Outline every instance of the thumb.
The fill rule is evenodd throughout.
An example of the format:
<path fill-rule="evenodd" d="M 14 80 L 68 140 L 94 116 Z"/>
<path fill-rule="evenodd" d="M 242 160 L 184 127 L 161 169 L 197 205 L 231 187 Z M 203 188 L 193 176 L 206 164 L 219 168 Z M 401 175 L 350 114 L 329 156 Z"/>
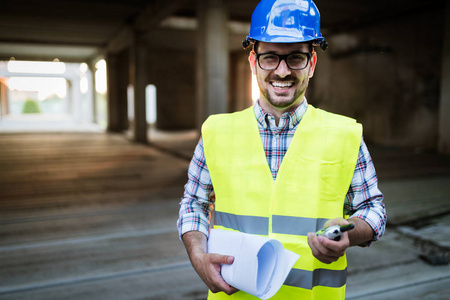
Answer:
<path fill-rule="evenodd" d="M 211 259 L 213 263 L 228 264 L 232 264 L 234 260 L 234 257 L 232 256 L 216 254 L 214 254 L 211 258 Z"/>
<path fill-rule="evenodd" d="M 326 228 L 334 225 L 338 225 L 340 226 L 349 224 L 349 223 L 346 219 L 342 218 L 337 218 L 329 220 L 324 224 L 324 228 Z"/>

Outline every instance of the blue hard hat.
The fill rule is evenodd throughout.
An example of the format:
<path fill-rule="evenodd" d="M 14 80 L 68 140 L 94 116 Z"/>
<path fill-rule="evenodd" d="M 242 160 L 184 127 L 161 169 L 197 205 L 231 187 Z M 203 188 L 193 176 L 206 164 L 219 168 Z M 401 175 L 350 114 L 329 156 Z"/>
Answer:
<path fill-rule="evenodd" d="M 312 0 L 262 0 L 255 9 L 252 15 L 250 33 L 243 42 L 244 48 L 248 47 L 250 43 L 257 41 L 277 43 L 291 43 L 312 41 L 314 46 L 321 46 L 324 51 L 328 45 L 320 32 L 320 14 L 316 5 Z"/>

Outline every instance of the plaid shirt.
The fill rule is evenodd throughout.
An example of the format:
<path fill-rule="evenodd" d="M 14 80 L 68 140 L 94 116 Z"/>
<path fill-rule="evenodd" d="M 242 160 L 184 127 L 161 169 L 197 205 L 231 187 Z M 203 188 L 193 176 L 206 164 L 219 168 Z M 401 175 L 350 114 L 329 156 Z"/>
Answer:
<path fill-rule="evenodd" d="M 383 202 L 383 196 L 378 187 L 378 182 L 372 160 L 367 148 L 362 138 L 353 178 L 344 202 L 344 214 L 363 219 L 374 229 L 373 242 L 384 234 L 386 219 L 385 208 Z M 204 154 L 202 137 L 199 142 L 196 148 L 188 170 L 188 180 L 180 206 L 179 217 L 177 225 L 180 236 L 189 231 L 201 231 L 208 237 L 210 214 L 213 209 L 214 196 L 213 187 Z M 254 109 L 268 164 L 271 170 L 274 181 L 279 168 L 296 130 L 308 106 L 306 99 L 295 111 L 284 113 L 281 117 L 277 127 L 274 117 L 263 110 L 257 102 Z"/>

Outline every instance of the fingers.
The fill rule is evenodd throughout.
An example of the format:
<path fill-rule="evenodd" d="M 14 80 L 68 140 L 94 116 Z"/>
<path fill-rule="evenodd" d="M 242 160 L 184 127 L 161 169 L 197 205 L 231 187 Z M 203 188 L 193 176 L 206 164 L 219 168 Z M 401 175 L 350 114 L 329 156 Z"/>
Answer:
<path fill-rule="evenodd" d="M 214 293 L 221 292 L 223 291 L 224 292 L 228 295 L 232 295 L 232 294 L 237 292 L 239 290 L 235 288 L 226 283 L 220 275 L 217 276 L 214 276 L 211 281 L 210 284 L 207 284 L 208 288 Z"/>
<path fill-rule="evenodd" d="M 345 250 L 349 245 L 348 234 L 346 233 L 342 236 L 340 241 L 333 241 L 328 239 L 321 236 L 318 236 L 314 233 L 308 233 L 308 243 L 312 251 L 314 257 L 320 261 L 324 263 L 329 264 L 336 261 L 345 254 Z"/>
<path fill-rule="evenodd" d="M 346 250 L 349 246 L 348 232 L 344 232 L 341 237 L 340 241 L 335 241 L 324 238 L 323 237 L 322 243 L 325 247 L 333 252 L 338 253 L 339 257 L 344 255 Z"/>
<path fill-rule="evenodd" d="M 329 264 L 338 259 L 338 257 L 335 257 L 332 252 L 325 247 L 322 243 L 324 238 L 316 236 L 314 233 L 309 233 L 308 236 L 308 243 L 312 251 L 314 257 L 318 259 L 320 261 L 324 263 Z"/>
<path fill-rule="evenodd" d="M 323 227 L 325 228 L 328 227 L 335 225 L 337 225 L 341 226 L 349 224 L 348 220 L 347 220 L 343 218 L 335 218 L 330 220 L 329 220 L 325 223 Z"/>
<path fill-rule="evenodd" d="M 329 264 L 337 260 L 345 254 L 345 250 L 350 246 L 350 242 L 346 231 L 341 237 L 339 241 L 330 240 L 321 236 L 318 237 L 315 233 L 308 233 L 308 243 L 311 249 L 314 256 L 321 262 Z M 329 220 L 324 224 L 324 228 L 336 225 L 342 226 L 350 223 L 347 220 L 343 218 L 336 218 Z"/>
<path fill-rule="evenodd" d="M 216 254 L 210 254 L 210 259 L 212 263 L 221 264 L 228 264 L 228 265 L 233 263 L 234 259 L 234 257 L 232 256 Z"/>
<path fill-rule="evenodd" d="M 212 292 L 215 293 L 223 291 L 228 295 L 230 295 L 238 291 L 237 289 L 231 286 L 225 282 L 221 275 L 221 264 L 232 264 L 234 260 L 234 257 L 225 255 L 213 254 L 205 254 L 205 260 L 201 266 L 205 268 L 200 268 L 197 271 L 205 283 Z"/>
<path fill-rule="evenodd" d="M 231 286 L 223 280 L 223 279 L 220 274 L 220 268 L 221 270 L 220 264 L 232 264 L 234 261 L 234 257 L 225 255 L 213 254 L 211 257 L 211 262 L 212 260 L 213 264 L 219 268 L 218 271 L 219 276 L 218 280 L 219 286 L 219 291 L 224 291 L 227 295 L 231 295 L 235 293 L 239 290 Z"/>
<path fill-rule="evenodd" d="M 228 285 L 229 286 L 223 288 L 225 289 L 221 290 L 227 294 L 227 295 L 231 295 L 239 291 L 239 290 L 233 287 Z"/>

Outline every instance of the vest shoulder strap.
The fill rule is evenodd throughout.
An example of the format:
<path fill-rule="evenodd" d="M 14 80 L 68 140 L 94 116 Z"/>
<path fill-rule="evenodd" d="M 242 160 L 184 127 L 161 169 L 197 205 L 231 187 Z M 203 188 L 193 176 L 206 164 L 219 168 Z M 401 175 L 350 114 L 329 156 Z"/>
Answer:
<path fill-rule="evenodd" d="M 238 128 L 244 129 L 246 123 L 254 121 L 254 113 L 253 106 L 241 111 L 230 113 L 218 114 L 209 116 L 202 126 L 202 135 L 207 136 L 212 133 L 216 134 L 221 132 L 228 131 L 233 129 Z"/>
<path fill-rule="evenodd" d="M 311 115 L 312 119 L 317 123 L 316 126 L 327 127 L 332 127 L 336 128 L 336 127 L 353 125 L 357 124 L 356 120 L 352 118 L 345 116 L 329 112 L 315 107 L 309 104 L 305 116 Z"/>

